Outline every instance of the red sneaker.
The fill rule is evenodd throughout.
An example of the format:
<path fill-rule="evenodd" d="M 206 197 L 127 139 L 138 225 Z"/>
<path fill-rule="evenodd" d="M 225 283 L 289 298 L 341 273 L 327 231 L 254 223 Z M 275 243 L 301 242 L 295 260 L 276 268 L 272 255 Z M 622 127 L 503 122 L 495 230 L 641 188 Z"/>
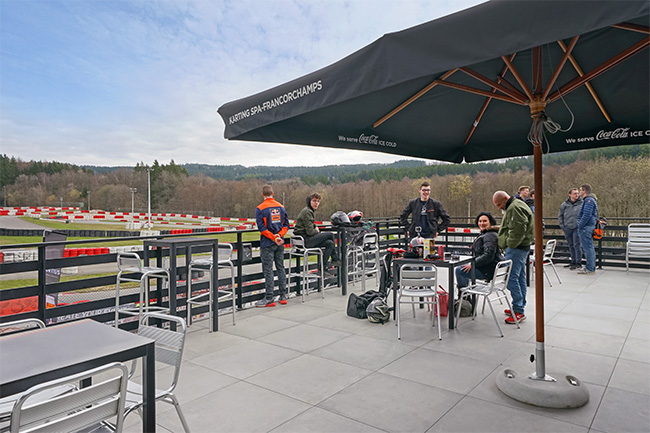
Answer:
<path fill-rule="evenodd" d="M 279 303 L 282 305 L 286 305 L 288 301 L 287 300 L 286 296 L 282 295 L 279 299 Z"/>
<path fill-rule="evenodd" d="M 517 321 L 520 322 L 524 320 L 525 320 L 525 315 L 522 313 L 515 313 Z M 515 319 L 511 316 L 507 318 L 506 317 L 505 322 L 507 324 L 516 324 Z"/>
<path fill-rule="evenodd" d="M 505 309 L 504 312 L 504 314 L 509 315 L 507 316 L 512 316 L 512 313 L 510 309 Z"/>

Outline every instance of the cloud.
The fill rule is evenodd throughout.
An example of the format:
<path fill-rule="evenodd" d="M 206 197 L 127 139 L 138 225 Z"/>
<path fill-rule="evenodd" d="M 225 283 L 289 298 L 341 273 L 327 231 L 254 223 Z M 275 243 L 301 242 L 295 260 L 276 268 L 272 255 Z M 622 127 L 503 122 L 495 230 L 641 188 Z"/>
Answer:
<path fill-rule="evenodd" d="M 228 142 L 223 138 L 224 125 L 215 110 L 226 102 L 253 94 L 328 65 L 389 33 L 474 5 L 479 1 L 389 1 L 385 0 L 239 1 L 74 1 L 34 0 L 27 2 L 2 2 L 0 18 L 3 61 L 0 65 L 1 152 L 24 159 L 53 160 L 92 165 L 133 165 L 137 162 L 161 162 L 258 165 L 317 165 L 366 162 L 389 162 L 400 158 L 394 155 L 275 144 Z"/>

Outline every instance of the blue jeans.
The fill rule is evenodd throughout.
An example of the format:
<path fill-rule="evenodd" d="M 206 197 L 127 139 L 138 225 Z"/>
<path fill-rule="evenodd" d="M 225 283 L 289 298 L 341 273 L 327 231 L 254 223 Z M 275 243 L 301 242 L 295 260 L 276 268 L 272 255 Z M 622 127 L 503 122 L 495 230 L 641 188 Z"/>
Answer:
<path fill-rule="evenodd" d="M 526 262 L 530 251 L 513 248 L 506 248 L 505 255 L 505 260 L 512 260 L 512 264 L 511 271 L 508 283 L 508 289 L 511 293 L 512 299 L 512 304 L 514 312 L 523 314 L 525 310 L 527 289 L 526 278 Z"/>
<path fill-rule="evenodd" d="M 583 250 L 586 262 L 586 269 L 590 272 L 595 271 L 595 250 L 593 242 L 593 232 L 595 228 L 595 223 L 592 225 L 588 225 L 581 229 L 578 229 L 581 246 L 582 250 Z"/>
<path fill-rule="evenodd" d="M 465 272 L 460 266 L 455 268 L 455 273 L 457 285 L 458 288 L 465 287 L 469 286 L 471 277 L 471 272 Z M 485 279 L 484 275 L 475 265 L 474 267 L 475 275 L 476 279 Z"/>
<path fill-rule="evenodd" d="M 284 245 L 273 245 L 271 246 L 261 248 L 260 255 L 265 281 L 266 299 L 271 301 L 274 297 L 274 279 L 273 264 L 274 262 L 277 271 L 280 296 L 286 295 L 286 276 L 284 264 Z"/>
<path fill-rule="evenodd" d="M 568 244 L 569 249 L 571 258 L 570 263 L 574 265 L 580 265 L 582 258 L 582 253 L 579 236 L 577 228 L 573 229 L 565 228 L 563 229 L 565 237 Z"/>

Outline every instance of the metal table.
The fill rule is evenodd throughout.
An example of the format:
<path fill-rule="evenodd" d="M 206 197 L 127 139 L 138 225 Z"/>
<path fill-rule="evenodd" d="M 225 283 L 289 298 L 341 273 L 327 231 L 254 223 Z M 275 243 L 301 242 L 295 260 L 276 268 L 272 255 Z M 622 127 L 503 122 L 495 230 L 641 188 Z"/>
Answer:
<path fill-rule="evenodd" d="M 210 238 L 173 238 L 169 239 L 164 239 L 146 240 L 143 242 L 144 248 L 144 262 L 145 266 L 149 266 L 150 254 L 150 248 L 156 247 L 155 257 L 158 263 L 158 267 L 163 267 L 163 248 L 169 248 L 169 254 L 170 264 L 168 269 L 170 273 L 169 292 L 169 304 L 170 314 L 174 315 L 178 315 L 177 302 L 177 268 L 178 270 L 177 259 L 179 254 L 184 248 L 186 257 L 186 268 L 191 260 L 192 250 L 196 251 L 197 247 L 210 247 L 212 251 L 213 263 L 211 276 L 214 290 L 218 290 L 218 239 Z M 213 303 L 212 307 L 214 312 L 211 326 L 213 332 L 218 331 L 218 296 L 213 296 Z M 191 279 L 191 274 L 186 277 Z M 172 322 L 171 326 L 176 326 Z"/>
<path fill-rule="evenodd" d="M 348 266 L 346 256 L 348 248 L 348 244 L 352 238 L 350 235 L 365 231 L 365 229 L 362 224 L 358 226 L 343 226 L 333 227 L 328 230 L 336 232 L 337 244 L 339 255 L 342 265 L 339 269 L 338 276 L 342 296 L 347 295 L 348 279 Z"/>
<path fill-rule="evenodd" d="M 397 290 L 399 286 L 399 270 L 401 266 L 406 264 L 420 266 L 427 266 L 444 267 L 448 268 L 449 275 L 448 279 L 449 285 L 448 325 L 449 329 L 454 329 L 455 325 L 454 303 L 455 293 L 454 287 L 455 275 L 454 273 L 455 267 L 470 263 L 472 264 L 472 269 L 470 273 L 471 281 L 475 284 L 475 258 L 472 256 L 459 256 L 459 260 L 427 260 L 419 258 L 399 258 L 393 259 L 393 304 L 397 309 Z M 394 320 L 396 316 L 396 311 L 394 311 Z"/>
<path fill-rule="evenodd" d="M 143 432 L 156 432 L 155 401 L 155 341 L 88 319 L 79 321 L 0 337 L 0 397 L 4 397 L 25 391 L 35 385 L 91 369 L 112 362 L 124 362 L 143 357 L 142 385 L 143 389 Z"/>

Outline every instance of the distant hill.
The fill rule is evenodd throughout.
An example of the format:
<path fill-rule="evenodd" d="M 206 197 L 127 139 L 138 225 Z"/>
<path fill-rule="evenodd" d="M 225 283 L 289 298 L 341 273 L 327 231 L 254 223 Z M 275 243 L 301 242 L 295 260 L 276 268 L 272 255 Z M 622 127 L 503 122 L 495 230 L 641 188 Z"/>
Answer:
<path fill-rule="evenodd" d="M 259 166 L 247 167 L 240 165 L 179 164 L 179 166 L 186 169 L 190 176 L 202 174 L 215 179 L 236 180 L 259 178 L 271 181 L 290 178 L 313 179 L 317 181 L 330 181 L 335 179 L 339 181 L 349 178 L 358 178 L 359 173 L 384 169 L 398 169 L 424 167 L 427 163 L 416 160 L 401 160 L 393 163 L 383 164 L 378 163 L 372 164 L 333 165 L 316 167 L 300 166 L 289 167 L 271 166 Z M 116 167 L 98 166 L 83 166 L 97 173 L 106 173 L 122 169 L 132 169 L 133 167 L 120 166 Z"/>

